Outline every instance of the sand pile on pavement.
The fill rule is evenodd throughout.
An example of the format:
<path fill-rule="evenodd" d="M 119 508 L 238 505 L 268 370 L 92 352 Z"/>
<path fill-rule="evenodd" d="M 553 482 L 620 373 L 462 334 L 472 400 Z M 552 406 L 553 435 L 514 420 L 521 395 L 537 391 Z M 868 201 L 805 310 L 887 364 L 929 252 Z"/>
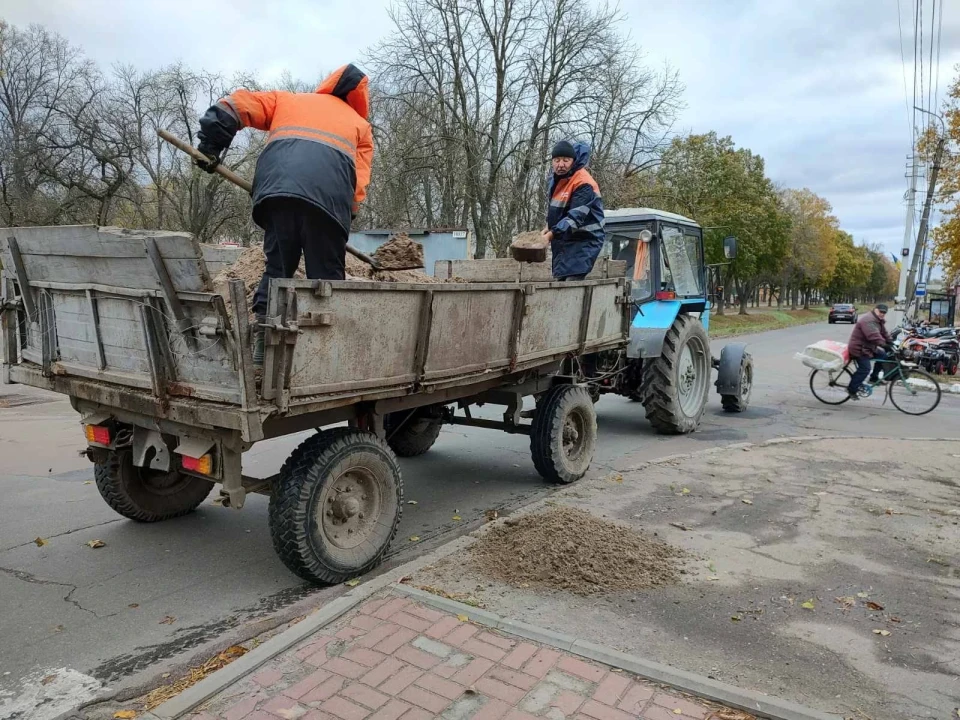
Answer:
<path fill-rule="evenodd" d="M 411 240 L 407 234 L 401 232 L 390 237 L 387 242 L 380 246 L 373 255 L 373 259 L 386 270 L 395 269 L 412 269 L 423 268 L 425 264 L 423 246 L 419 243 Z"/>
<path fill-rule="evenodd" d="M 582 510 L 566 507 L 557 507 L 544 512 L 507 520 L 504 525 L 492 529 L 470 549 L 472 566 L 482 574 L 515 587 L 534 587 L 564 590 L 580 595 L 588 595 L 600 592 L 648 589 L 679 583 L 681 566 L 688 556 L 684 551 L 631 529 L 596 517 Z"/>

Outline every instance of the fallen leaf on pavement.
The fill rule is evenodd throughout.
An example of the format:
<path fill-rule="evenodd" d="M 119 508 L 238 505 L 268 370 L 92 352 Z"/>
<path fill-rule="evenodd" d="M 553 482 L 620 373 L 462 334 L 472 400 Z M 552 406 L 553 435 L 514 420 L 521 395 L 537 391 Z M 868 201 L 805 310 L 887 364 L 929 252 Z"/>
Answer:
<path fill-rule="evenodd" d="M 113 715 L 114 720 L 134 720 L 137 716 L 137 712 L 134 710 L 124 710 L 118 711 Z"/>
<path fill-rule="evenodd" d="M 812 610 L 816 609 L 815 608 L 815 604 L 813 599 L 808 600 L 808 601 L 801 603 L 801 607 L 805 609 Z"/>
<path fill-rule="evenodd" d="M 358 586 L 360 582 L 359 578 L 354 578 L 347 581 L 346 581 L 345 585 L 352 587 Z"/>
<path fill-rule="evenodd" d="M 458 515 L 454 515 L 452 518 L 452 520 L 457 521 L 461 521 L 462 519 L 462 517 Z"/>
<path fill-rule="evenodd" d="M 720 579 L 720 578 L 716 576 L 712 576 L 708 578 L 711 581 L 719 581 Z"/>
<path fill-rule="evenodd" d="M 91 481 L 87 480 L 89 481 L 84 481 L 83 485 L 88 485 L 93 483 L 93 481 Z"/>
<path fill-rule="evenodd" d="M 680 715 L 683 713 L 682 709 L 678 708 L 677 708 L 673 710 L 674 715 L 675 714 Z"/>
<path fill-rule="evenodd" d="M 743 504 L 752 505 L 754 501 L 744 498 L 741 501 Z"/>
<path fill-rule="evenodd" d="M 885 511 L 886 516 L 887 515 L 901 515 L 904 513 L 900 511 L 895 511 L 895 510 L 891 508 L 887 508 Z"/>
<path fill-rule="evenodd" d="M 669 525 L 684 531 L 690 531 L 690 528 L 685 525 L 681 523 L 671 522 Z"/>
<path fill-rule="evenodd" d="M 866 598 L 869 596 L 868 593 L 860 592 L 856 594 L 858 598 Z"/>
<path fill-rule="evenodd" d="M 42 547 L 48 544 L 47 540 L 41 537 L 37 537 L 33 542 L 39 547 Z"/>
<path fill-rule="evenodd" d="M 54 631 L 58 633 L 63 631 L 65 628 L 65 626 L 61 624 L 62 625 L 59 625 L 55 626 Z"/>
<path fill-rule="evenodd" d="M 724 708 L 714 712 L 709 716 L 708 720 L 756 720 L 755 716 L 745 712 L 728 708 Z"/>
<path fill-rule="evenodd" d="M 171 673 L 167 672 L 161 675 L 162 678 L 165 679 L 170 677 Z"/>
<path fill-rule="evenodd" d="M 106 546 L 106 543 L 101 540 L 98 539 L 89 541 L 85 544 L 91 548 L 96 549 L 101 548 Z"/>
<path fill-rule="evenodd" d="M 131 609 L 135 609 L 139 608 L 139 604 L 137 603 L 131 603 L 127 606 Z"/>
<path fill-rule="evenodd" d="M 882 611 L 884 608 L 884 606 L 872 601 L 868 601 L 864 604 L 871 610 L 876 611 Z"/>
<path fill-rule="evenodd" d="M 56 680 L 57 676 L 56 674 L 52 674 L 44 677 L 41 681 L 41 685 L 47 685 L 51 683 Z"/>
<path fill-rule="evenodd" d="M 413 535 L 415 536 L 410 536 L 409 539 L 412 542 L 417 542 L 420 540 L 419 536 Z"/>
<path fill-rule="evenodd" d="M 459 614 L 458 613 L 457 618 L 460 622 L 468 622 L 469 618 L 467 615 L 463 614 Z"/>
<path fill-rule="evenodd" d="M 418 501 L 412 500 L 408 500 L 407 503 L 409 505 L 418 505 Z"/>
<path fill-rule="evenodd" d="M 875 634 L 880 635 L 884 637 L 890 636 L 891 632 L 887 630 L 883 629 L 874 629 L 873 632 Z"/>
<path fill-rule="evenodd" d="M 950 563 L 940 558 L 932 557 L 928 558 L 927 562 L 931 564 L 931 562 L 944 567 L 950 567 Z"/>
<path fill-rule="evenodd" d="M 842 605 L 844 610 L 848 609 L 852 607 L 856 604 L 856 599 L 851 596 L 843 596 L 839 597 L 835 597 L 835 601 Z"/>
<path fill-rule="evenodd" d="M 170 615 L 166 615 L 158 624 L 165 624 L 170 625 L 176 622 L 176 618 Z"/>
<path fill-rule="evenodd" d="M 684 487 L 683 489 L 682 487 L 681 493 L 682 495 L 686 495 L 690 494 L 691 491 L 688 488 Z"/>
<path fill-rule="evenodd" d="M 899 617 L 895 616 L 891 616 L 888 618 L 890 622 L 897 623 L 901 623 L 902 621 Z"/>
<path fill-rule="evenodd" d="M 731 615 L 731 620 L 735 622 L 738 622 L 742 620 L 742 617 L 738 615 L 733 615 L 732 617 Z"/>
<path fill-rule="evenodd" d="M 498 511 L 494 509 L 490 509 L 485 511 L 485 517 L 486 521 L 490 522 L 497 519 L 499 515 Z"/>
<path fill-rule="evenodd" d="M 615 473 L 610 476 L 610 480 L 616 483 L 622 484 L 624 480 L 622 474 L 618 473 Z"/>

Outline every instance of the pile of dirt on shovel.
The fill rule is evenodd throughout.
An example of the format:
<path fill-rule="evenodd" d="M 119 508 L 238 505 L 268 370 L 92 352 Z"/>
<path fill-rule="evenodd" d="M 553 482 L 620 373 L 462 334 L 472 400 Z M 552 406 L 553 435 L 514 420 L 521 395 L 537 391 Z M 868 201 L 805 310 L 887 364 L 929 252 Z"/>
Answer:
<path fill-rule="evenodd" d="M 548 244 L 544 240 L 542 231 L 527 231 L 515 235 L 510 244 L 515 247 L 527 249 L 536 249 L 541 248 Z"/>
<path fill-rule="evenodd" d="M 483 575 L 516 587 L 535 587 L 562 590 L 582 595 L 613 591 L 641 590 L 679 583 L 681 566 L 689 556 L 682 550 L 629 528 L 606 521 L 582 510 L 568 507 L 555 507 L 545 512 L 507 519 L 503 525 L 492 529 L 470 549 L 472 566 Z"/>

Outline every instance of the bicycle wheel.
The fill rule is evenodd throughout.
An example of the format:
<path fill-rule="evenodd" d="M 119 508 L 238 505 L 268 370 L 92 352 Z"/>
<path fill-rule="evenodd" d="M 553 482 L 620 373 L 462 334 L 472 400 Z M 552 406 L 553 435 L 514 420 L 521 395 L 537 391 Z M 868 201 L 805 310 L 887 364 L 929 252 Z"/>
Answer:
<path fill-rule="evenodd" d="M 849 400 L 848 388 L 853 376 L 845 366 L 841 371 L 833 371 L 815 370 L 811 373 L 809 382 L 812 393 L 821 402 L 831 405 L 840 405 Z"/>
<path fill-rule="evenodd" d="M 897 409 L 906 414 L 917 416 L 927 414 L 937 407 L 941 398 L 941 389 L 935 378 L 925 371 L 913 368 L 902 368 L 899 377 L 889 383 L 888 392 L 890 401 Z"/>

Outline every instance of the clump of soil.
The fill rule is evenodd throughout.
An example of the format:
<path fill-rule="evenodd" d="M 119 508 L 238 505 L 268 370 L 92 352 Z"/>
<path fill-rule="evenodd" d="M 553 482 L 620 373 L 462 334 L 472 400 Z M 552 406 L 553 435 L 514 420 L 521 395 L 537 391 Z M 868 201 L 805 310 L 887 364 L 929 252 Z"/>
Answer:
<path fill-rule="evenodd" d="M 248 306 L 252 304 L 254 294 L 264 272 L 265 260 L 262 245 L 254 245 L 245 249 L 234 263 L 222 270 L 213 280 L 213 291 L 229 298 L 228 285 L 230 280 L 239 279 L 244 282 L 247 293 Z M 345 268 L 346 280 L 415 283 L 435 283 L 444 282 L 417 270 L 376 271 L 370 266 L 348 253 L 346 257 Z M 298 279 L 306 278 L 304 262 L 302 258 L 294 277 Z"/>
<path fill-rule="evenodd" d="M 680 581 L 680 567 L 688 556 L 684 551 L 629 528 L 606 521 L 582 510 L 568 507 L 555 507 L 545 512 L 507 520 L 503 526 L 492 529 L 471 548 L 471 564 L 483 574 L 516 587 L 527 586 L 563 590 L 582 595 L 621 590 L 640 590 L 675 584 Z"/>
<path fill-rule="evenodd" d="M 423 268 L 425 263 L 424 258 L 423 246 L 409 238 L 408 234 L 400 232 L 390 237 L 387 242 L 380 246 L 373 255 L 373 259 L 377 262 L 386 270 L 398 270 Z"/>
<path fill-rule="evenodd" d="M 514 236 L 511 245 L 511 255 L 515 260 L 527 262 L 544 262 L 547 257 L 547 250 L 550 243 L 544 239 L 541 231 L 528 231 Z"/>

